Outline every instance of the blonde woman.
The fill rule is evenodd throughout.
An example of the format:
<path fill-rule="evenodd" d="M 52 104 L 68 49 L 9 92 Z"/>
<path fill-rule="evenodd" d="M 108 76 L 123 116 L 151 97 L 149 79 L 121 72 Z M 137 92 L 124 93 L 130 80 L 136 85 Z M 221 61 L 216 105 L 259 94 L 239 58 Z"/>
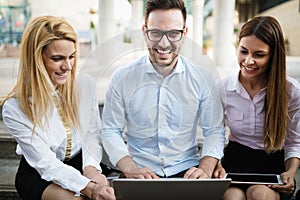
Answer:
<path fill-rule="evenodd" d="M 89 76 L 76 73 L 77 49 L 77 35 L 71 25 L 64 19 L 52 16 L 40 16 L 29 21 L 23 33 L 20 49 L 20 60 L 18 78 L 15 87 L 3 100 L 3 120 L 10 133 L 18 143 L 16 153 L 22 155 L 15 182 L 16 189 L 23 200 L 48 200 L 83 199 L 87 198 L 96 199 L 115 199 L 113 190 L 108 184 L 106 177 L 100 173 L 101 169 L 99 165 L 102 154 L 102 150 L 99 144 L 100 120 L 94 82 Z"/>

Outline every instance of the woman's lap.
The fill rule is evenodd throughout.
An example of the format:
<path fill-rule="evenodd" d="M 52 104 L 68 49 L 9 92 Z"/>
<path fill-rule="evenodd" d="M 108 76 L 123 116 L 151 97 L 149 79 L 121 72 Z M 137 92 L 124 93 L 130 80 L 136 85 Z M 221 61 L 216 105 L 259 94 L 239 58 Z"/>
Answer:
<path fill-rule="evenodd" d="M 279 151 L 269 155 L 262 150 L 256 150 L 240 144 L 236 142 L 229 142 L 228 146 L 224 149 L 224 157 L 222 160 L 222 164 L 226 171 L 226 172 L 237 173 L 262 173 L 277 174 L 281 174 L 284 170 L 284 151 Z M 243 184 L 231 184 L 230 187 L 236 187 L 241 189 L 246 192 L 251 185 Z M 291 195 L 287 195 L 279 192 L 281 200 L 289 200 L 291 197 Z"/>
<path fill-rule="evenodd" d="M 15 186 L 17 191 L 23 200 L 41 200 L 42 195 L 45 190 L 52 182 L 47 181 L 41 178 L 41 177 L 37 171 L 37 170 L 32 167 L 27 163 L 26 159 L 22 155 L 20 162 L 18 170 L 16 175 L 15 182 Z M 67 164 L 74 167 L 82 173 L 82 155 L 81 153 L 77 154 L 74 158 L 67 162 L 65 163 Z"/>

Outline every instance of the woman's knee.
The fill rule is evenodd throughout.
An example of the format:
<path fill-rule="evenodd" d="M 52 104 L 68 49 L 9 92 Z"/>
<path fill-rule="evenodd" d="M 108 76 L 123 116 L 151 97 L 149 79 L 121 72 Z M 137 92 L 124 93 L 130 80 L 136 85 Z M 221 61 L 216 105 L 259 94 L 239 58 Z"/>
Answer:
<path fill-rule="evenodd" d="M 225 192 L 223 196 L 223 200 L 246 200 L 246 197 L 244 191 L 242 189 L 235 187 L 229 187 Z"/>
<path fill-rule="evenodd" d="M 84 198 L 79 196 L 75 196 L 75 193 L 71 191 L 64 189 L 60 186 L 53 183 L 52 183 L 45 189 L 42 195 L 42 200 L 63 200 L 67 199 L 74 200 L 84 200 Z"/>
<path fill-rule="evenodd" d="M 249 187 L 246 193 L 247 199 L 248 200 L 270 200 L 268 199 L 276 200 L 280 200 L 280 198 L 279 193 L 270 188 L 265 185 L 254 185 L 250 187 Z"/>

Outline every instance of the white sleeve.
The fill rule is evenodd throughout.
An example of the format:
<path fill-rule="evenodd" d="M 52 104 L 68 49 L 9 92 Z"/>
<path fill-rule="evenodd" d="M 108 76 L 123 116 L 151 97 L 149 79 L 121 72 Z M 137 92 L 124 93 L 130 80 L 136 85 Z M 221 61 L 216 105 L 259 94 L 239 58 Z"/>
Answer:
<path fill-rule="evenodd" d="M 65 188 L 75 192 L 79 194 L 82 189 L 86 187 L 86 186 L 90 180 L 82 175 L 78 170 L 63 163 L 63 162 L 56 158 L 56 154 L 52 150 L 49 145 L 47 138 L 53 142 L 55 135 L 49 135 L 45 138 L 45 133 L 40 128 L 36 127 L 34 135 L 32 135 L 32 131 L 33 125 L 24 114 L 19 107 L 17 100 L 13 99 L 9 99 L 3 106 L 3 113 L 2 111 L 3 120 L 11 135 L 14 137 L 20 148 L 24 157 L 29 164 L 38 171 L 42 178 L 48 181 L 51 181 Z M 55 124 L 50 124 L 51 130 L 56 128 Z M 56 120 L 60 120 L 58 116 Z"/>
<path fill-rule="evenodd" d="M 100 136 L 100 132 L 101 124 L 100 115 L 96 93 L 96 85 L 93 79 L 87 75 L 83 74 L 79 74 L 77 78 L 80 88 L 80 111 L 79 116 L 80 114 L 81 128 L 81 133 L 83 137 L 83 144 L 82 148 L 83 152 L 83 167 L 90 165 L 95 167 L 101 171 L 100 163 L 102 159 L 102 149 Z"/>

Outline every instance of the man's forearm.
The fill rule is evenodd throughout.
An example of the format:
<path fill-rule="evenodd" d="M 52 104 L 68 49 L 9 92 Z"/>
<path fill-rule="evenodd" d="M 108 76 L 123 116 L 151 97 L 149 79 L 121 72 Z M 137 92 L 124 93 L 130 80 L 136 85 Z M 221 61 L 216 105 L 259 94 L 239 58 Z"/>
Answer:
<path fill-rule="evenodd" d="M 137 169 L 139 168 L 137 166 L 131 157 L 130 156 L 126 156 L 122 158 L 122 160 L 121 158 L 117 164 L 117 166 L 120 170 L 121 171 L 126 173 L 127 172 L 132 172 Z"/>

